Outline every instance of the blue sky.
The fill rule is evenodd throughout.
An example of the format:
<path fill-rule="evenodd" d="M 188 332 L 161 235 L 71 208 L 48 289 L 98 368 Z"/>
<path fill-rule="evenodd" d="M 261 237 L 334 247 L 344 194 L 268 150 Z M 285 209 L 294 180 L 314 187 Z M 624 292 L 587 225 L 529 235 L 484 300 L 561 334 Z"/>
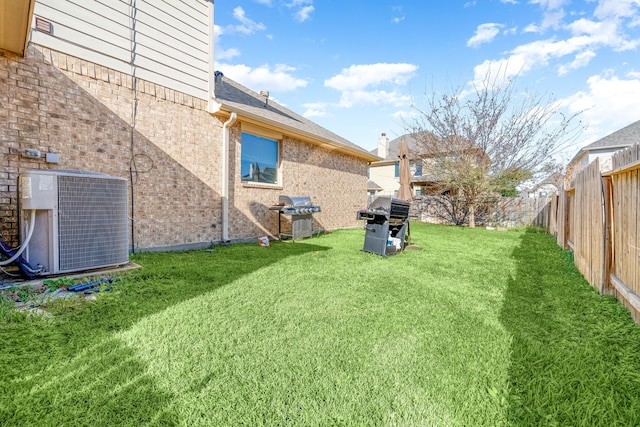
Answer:
<path fill-rule="evenodd" d="M 424 106 L 424 94 L 466 88 L 486 74 L 487 69 L 517 76 L 518 90 L 553 95 L 562 111 L 569 113 L 585 110 L 581 117 L 589 127 L 574 144 L 563 151 L 561 159 L 568 160 L 583 146 L 640 119 L 640 0 L 492 0 L 456 1 L 414 0 L 410 1 L 318 0 L 220 0 L 215 2 L 215 53 L 216 69 L 254 91 L 268 90 L 272 99 L 366 149 L 374 149 L 382 132 L 392 139 L 404 133 L 403 121 L 410 123 L 415 112 L 410 105 Z"/>

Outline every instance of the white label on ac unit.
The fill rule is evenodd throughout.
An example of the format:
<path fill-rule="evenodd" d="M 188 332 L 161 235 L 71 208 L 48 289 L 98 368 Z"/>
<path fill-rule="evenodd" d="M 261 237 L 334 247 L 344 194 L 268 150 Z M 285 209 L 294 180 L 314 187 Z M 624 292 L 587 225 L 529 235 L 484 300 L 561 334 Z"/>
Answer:
<path fill-rule="evenodd" d="M 54 186 L 54 176 L 48 176 L 44 175 L 40 177 L 38 189 L 42 191 L 53 191 L 55 187 Z"/>
<path fill-rule="evenodd" d="M 22 176 L 21 186 L 21 190 L 22 198 L 25 199 L 30 199 L 32 198 L 32 194 L 31 177 Z"/>

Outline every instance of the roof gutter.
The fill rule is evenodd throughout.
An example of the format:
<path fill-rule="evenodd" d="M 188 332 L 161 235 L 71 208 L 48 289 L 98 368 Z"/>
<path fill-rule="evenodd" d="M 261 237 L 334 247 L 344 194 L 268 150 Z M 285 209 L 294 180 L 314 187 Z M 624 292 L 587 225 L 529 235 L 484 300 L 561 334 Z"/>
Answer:
<path fill-rule="evenodd" d="M 229 160 L 230 133 L 229 128 L 234 125 L 237 119 L 237 115 L 236 112 L 232 111 L 228 120 L 223 125 L 222 163 L 222 170 L 221 177 L 222 187 L 221 191 L 222 203 L 222 216 L 221 220 L 222 224 L 222 241 L 225 243 L 229 241 L 228 228 L 229 230 L 229 181 L 231 178 L 229 175 Z"/>

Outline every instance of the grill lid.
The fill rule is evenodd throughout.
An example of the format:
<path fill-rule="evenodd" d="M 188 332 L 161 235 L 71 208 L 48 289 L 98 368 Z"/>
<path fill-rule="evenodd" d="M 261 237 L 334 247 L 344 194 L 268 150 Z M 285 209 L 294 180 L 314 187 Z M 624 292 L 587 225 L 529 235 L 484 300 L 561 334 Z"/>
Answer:
<path fill-rule="evenodd" d="M 279 195 L 279 203 L 282 204 L 294 207 L 312 206 L 312 203 L 310 197 L 292 197 L 284 195 Z"/>
<path fill-rule="evenodd" d="M 390 196 L 379 196 L 370 203 L 368 209 L 358 211 L 358 219 L 366 219 L 378 216 L 403 220 L 407 218 L 409 214 L 410 202 L 400 199 L 394 198 Z"/>

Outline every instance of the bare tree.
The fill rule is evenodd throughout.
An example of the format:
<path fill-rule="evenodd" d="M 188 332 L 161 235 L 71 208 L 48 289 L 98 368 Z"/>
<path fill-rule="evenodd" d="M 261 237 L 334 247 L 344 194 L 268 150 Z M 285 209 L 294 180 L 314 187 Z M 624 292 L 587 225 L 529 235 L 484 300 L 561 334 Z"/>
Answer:
<path fill-rule="evenodd" d="M 423 159 L 423 169 L 426 163 L 432 164 L 436 189 L 458 197 L 451 202 L 465 204 L 470 228 L 475 226 L 476 212 L 484 201 L 495 199 L 495 194 L 513 192 L 518 184 L 542 173 L 548 174 L 554 171 L 557 165 L 551 157 L 578 136 L 583 127 L 578 117 L 580 113 L 568 116 L 559 111 L 559 104 L 547 96 L 515 93 L 515 79 L 488 73 L 485 79 L 466 94 L 459 86 L 454 93 L 426 96 L 426 108 L 422 109 L 414 105 L 419 115 L 409 127 L 418 144 L 416 150 Z"/>

